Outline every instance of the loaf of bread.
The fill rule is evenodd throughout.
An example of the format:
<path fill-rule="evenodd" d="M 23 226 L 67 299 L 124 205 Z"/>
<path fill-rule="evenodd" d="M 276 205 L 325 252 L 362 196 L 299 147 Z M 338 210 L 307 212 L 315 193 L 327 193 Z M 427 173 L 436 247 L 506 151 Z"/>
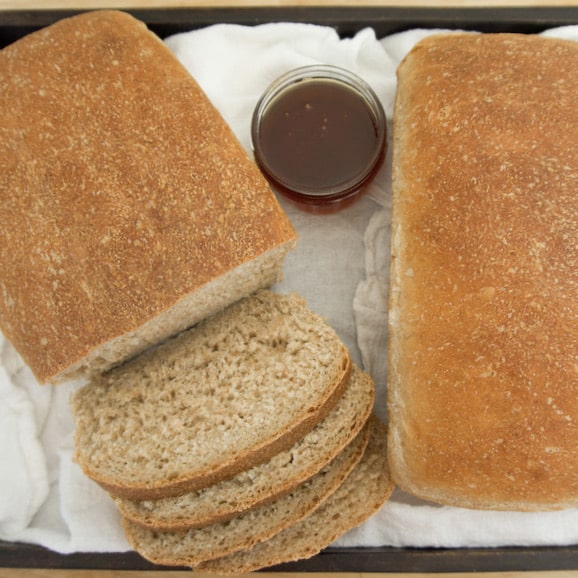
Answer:
<path fill-rule="evenodd" d="M 394 488 L 388 472 L 387 457 L 386 428 L 373 415 L 370 420 L 370 439 L 362 459 L 340 487 L 315 510 L 308 516 L 267 540 L 258 543 L 251 548 L 198 564 L 194 569 L 198 572 L 227 575 L 234 575 L 254 571 L 282 563 L 308 558 L 318 553 L 350 529 L 359 526 L 375 513 L 387 502 Z"/>
<path fill-rule="evenodd" d="M 226 520 L 291 492 L 323 468 L 350 444 L 367 422 L 374 405 L 375 389 L 374 382 L 368 374 L 353 364 L 348 386 L 335 407 L 312 431 L 299 440 L 290 448 L 277 454 L 266 462 L 244 471 L 234 477 L 200 490 L 182 495 L 154 500 L 134 500 L 116 497 L 114 501 L 122 516 L 140 525 L 163 530 L 178 530 L 204 526 Z"/>
<path fill-rule="evenodd" d="M 351 363 L 348 351 L 332 328 L 306 305 L 305 300 L 293 294 L 284 295 L 262 290 L 239 301 L 174 338 L 101 376 L 94 377 L 91 382 L 76 392 L 71 401 L 75 422 L 75 458 L 86 474 L 114 495 L 136 499 L 153 499 L 186 493 L 217 483 L 268 459 L 293 445 L 327 416 L 343 394 L 349 381 Z"/>
<path fill-rule="evenodd" d="M 199 86 L 159 38 L 127 13 L 100 10 L 65 19 L 21 39 L 0 51 L 0 328 L 41 382 L 57 382 L 80 375 L 103 372 L 260 288 L 268 286 L 280 279 L 285 254 L 295 245 L 296 233 L 260 172 Z"/>
<path fill-rule="evenodd" d="M 390 327 L 389 452 L 392 478 L 399 487 L 426 500 L 470 508 L 522 510 L 545 510 L 578 506 L 578 152 L 578 43 L 528 35 L 462 33 L 432 36 L 416 45 L 399 67 L 394 133 L 394 173 Z"/>
<path fill-rule="evenodd" d="M 275 535 L 306 517 L 316 509 L 334 492 L 338 489 L 362 457 L 369 439 L 369 428 L 367 424 L 360 434 L 333 460 L 318 473 L 286 495 L 226 521 L 208 525 L 204 527 L 182 531 L 162 531 L 141 526 L 125 519 L 123 522 L 127 538 L 135 550 L 147 559 L 155 563 L 164 565 L 193 567 L 203 562 L 244 550 Z"/>

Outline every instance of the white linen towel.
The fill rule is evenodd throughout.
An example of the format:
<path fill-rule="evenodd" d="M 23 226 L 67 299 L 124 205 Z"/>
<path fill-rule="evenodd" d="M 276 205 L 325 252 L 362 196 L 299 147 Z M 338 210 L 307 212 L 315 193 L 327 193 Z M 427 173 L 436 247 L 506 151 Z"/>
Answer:
<path fill-rule="evenodd" d="M 0 539 L 33 543 L 64 553 L 83 551 L 118 552 L 130 549 L 120 526 L 118 514 L 106 492 L 84 476 L 73 460 L 73 425 L 68 404 L 70 393 L 81 384 L 77 382 L 54 387 L 39 386 L 10 345 L 0 338 Z M 280 291 L 295 291 L 305 296 L 312 308 L 326 317 L 352 351 L 353 358 L 371 372 L 377 384 L 376 413 L 385 418 L 387 288 L 389 249 L 390 183 L 389 158 L 367 196 L 341 214 L 321 216 L 306 215 L 282 200 L 301 237 L 299 247 L 288 259 L 284 281 L 276 288 Z M 322 63 L 340 65 L 358 74 L 374 87 L 390 120 L 393 112 L 396 66 L 413 44 L 432 31 L 420 30 L 405 32 L 379 41 L 371 29 L 361 31 L 354 38 L 340 39 L 333 29 L 316 25 L 279 23 L 252 27 L 219 25 L 169 38 L 166 43 L 195 77 L 231 125 L 244 146 L 250 151 L 249 128 L 252 109 L 265 87 L 284 71 L 307 64 Z M 578 510 L 543 514 L 480 512 L 429 505 L 396 491 L 392 500 L 367 523 L 338 540 L 337 546 L 479 546 L 561 544 L 578 544 Z M 547 34 L 578 40 L 578 27 L 566 27 Z"/>

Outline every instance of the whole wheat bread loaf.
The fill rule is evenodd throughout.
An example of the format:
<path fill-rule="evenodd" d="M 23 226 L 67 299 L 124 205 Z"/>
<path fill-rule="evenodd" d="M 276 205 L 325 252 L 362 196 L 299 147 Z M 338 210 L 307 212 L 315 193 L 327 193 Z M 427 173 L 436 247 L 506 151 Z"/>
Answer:
<path fill-rule="evenodd" d="M 353 363 L 348 386 L 335 407 L 318 425 L 290 448 L 274 456 L 270 460 L 240 473 L 232 479 L 223 481 L 203 489 L 180 496 L 149 500 L 134 500 L 116 497 L 115 503 L 122 516 L 138 524 L 162 530 L 177 530 L 204 526 L 228 519 L 288 493 L 322 469 L 346 447 L 360 431 L 368 419 L 374 404 L 374 383 L 369 375 Z"/>
<path fill-rule="evenodd" d="M 234 304 L 182 334 L 93 380 L 75 393 L 71 401 L 75 422 L 75 458 L 86 474 L 114 495 L 142 499 L 149 499 L 177 495 L 214 484 L 266 460 L 288 448 L 314 428 L 334 407 L 347 386 L 351 365 L 348 351 L 334 331 L 321 317 L 311 312 L 303 299 L 295 295 L 282 295 L 262 290 Z"/>
<path fill-rule="evenodd" d="M 446 34 L 433 36 L 417 44 L 400 65 L 394 129 L 394 170 L 390 328 L 390 379 L 388 387 L 391 473 L 397 486 L 424 499 L 460 507 L 515 510 L 543 510 L 578 506 L 578 363 L 578 106 L 578 42 L 537 36 L 512 34 Z"/>
<path fill-rule="evenodd" d="M 144 557 L 157 564 L 192 567 L 202 562 L 250 548 L 255 544 L 269 538 L 302 519 L 313 511 L 341 485 L 362 457 L 369 438 L 369 427 L 366 426 L 345 449 L 318 473 L 286 495 L 226 521 L 199 528 L 182 531 L 161 531 L 144 527 L 124 519 L 123 524 L 127 538 L 132 547 Z"/>
<path fill-rule="evenodd" d="M 99 373 L 179 332 L 238 299 L 280 280 L 285 254 L 295 245 L 296 233 L 261 174 L 200 87 L 159 38 L 127 13 L 103 10 L 65 18 L 6 47 L 0 53 L 0 327 L 41 382 L 55 382 L 88 373 Z"/>
<path fill-rule="evenodd" d="M 199 572 L 228 575 L 240 574 L 257 570 L 278 564 L 308 558 L 318 553 L 347 531 L 363 523 L 385 504 L 393 491 L 393 485 L 390 478 L 387 463 L 386 427 L 373 415 L 370 419 L 370 440 L 363 457 L 342 485 L 310 515 L 267 540 L 259 543 L 252 548 L 198 564 L 194 570 Z"/>

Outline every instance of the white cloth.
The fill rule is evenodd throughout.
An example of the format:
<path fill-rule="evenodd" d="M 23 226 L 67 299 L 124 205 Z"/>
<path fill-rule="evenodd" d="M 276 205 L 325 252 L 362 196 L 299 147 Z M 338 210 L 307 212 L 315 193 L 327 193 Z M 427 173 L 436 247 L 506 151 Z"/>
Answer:
<path fill-rule="evenodd" d="M 0 336 L 0 539 L 40 544 L 59 552 L 93 551 L 98 552 L 125 550 L 129 548 L 121 528 L 118 514 L 106 492 L 83 475 L 80 469 L 73 461 L 73 423 L 69 405 L 69 396 L 81 383 L 69 383 L 54 387 L 38 385 L 31 373 L 11 346 Z"/>
<path fill-rule="evenodd" d="M 38 385 L 11 346 L 0 338 L 0 539 L 35 543 L 63 553 L 79 551 L 117 552 L 129 549 L 120 525 L 118 514 L 107 494 L 84 476 L 73 460 L 73 423 L 67 401 L 79 382 L 52 387 Z M 300 235 L 299 247 L 287 260 L 284 281 L 277 286 L 278 291 L 295 291 L 307 298 L 311 308 L 325 316 L 351 349 L 353 358 L 372 374 L 377 384 L 376 412 L 385 418 L 386 338 L 390 200 L 389 158 L 367 196 L 341 214 L 318 216 L 307 215 L 282 201 Z M 256 101 L 267 85 L 282 73 L 298 66 L 316 63 L 336 64 L 357 73 L 373 86 L 391 120 L 396 86 L 395 71 L 398 63 L 415 42 L 432 31 L 416 30 L 379 40 L 369 28 L 348 39 L 340 39 L 333 29 L 313 25 L 280 23 L 251 27 L 218 25 L 166 39 L 169 46 L 200 83 L 249 151 L 249 121 Z M 338 546 L 477 546 L 563 544 L 578 544 L 578 510 L 541 514 L 480 512 L 429 505 L 396 491 L 391 501 L 367 523 L 337 541 Z M 578 27 L 568 27 L 547 33 L 578 40 Z"/>

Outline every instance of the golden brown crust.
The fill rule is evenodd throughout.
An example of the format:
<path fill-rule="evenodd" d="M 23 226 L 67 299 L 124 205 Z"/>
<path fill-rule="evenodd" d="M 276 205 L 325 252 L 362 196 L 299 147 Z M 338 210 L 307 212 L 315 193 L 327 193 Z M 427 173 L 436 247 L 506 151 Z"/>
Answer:
<path fill-rule="evenodd" d="M 578 404 L 578 324 L 578 238 L 578 110 L 575 101 L 578 90 L 578 43 L 532 36 L 459 34 L 432 37 L 417 45 L 400 67 L 395 124 L 393 245 L 391 289 L 389 417 L 391 470 L 395 482 L 402 488 L 425 499 L 464 507 L 530 510 L 563 508 L 578 505 Z"/>
<path fill-rule="evenodd" d="M 66 19 L 10 45 L 0 53 L 0 327 L 41 381 L 56 379 L 59 373 L 111 339 L 129 333 L 216 278 L 274 248 L 294 241 L 296 234 L 258 170 L 201 89 L 158 38 L 127 13 L 100 11 Z"/>

